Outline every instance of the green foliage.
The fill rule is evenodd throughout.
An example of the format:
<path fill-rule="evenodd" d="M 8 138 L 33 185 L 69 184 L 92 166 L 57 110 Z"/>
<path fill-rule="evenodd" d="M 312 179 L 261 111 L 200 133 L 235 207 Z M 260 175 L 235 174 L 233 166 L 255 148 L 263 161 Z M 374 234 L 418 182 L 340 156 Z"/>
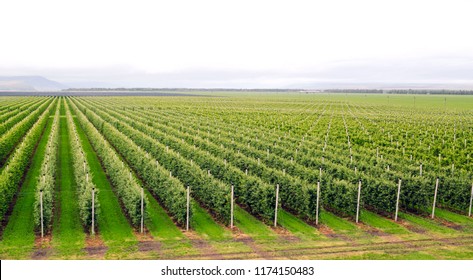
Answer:
<path fill-rule="evenodd" d="M 40 174 L 37 179 L 37 183 L 35 195 L 34 218 L 34 223 L 37 230 L 41 227 L 41 204 L 42 202 L 43 224 L 45 232 L 49 230 L 52 224 L 54 206 L 56 183 L 56 174 L 58 150 L 59 130 L 60 102 L 56 109 L 51 130 L 46 147 L 46 153 L 41 166 Z"/>
<path fill-rule="evenodd" d="M 92 192 L 95 191 L 94 198 L 95 225 L 97 225 L 98 216 L 100 215 L 100 203 L 99 197 L 100 195 L 98 190 L 93 182 L 93 174 L 85 157 L 83 148 L 80 142 L 78 134 L 68 105 L 66 103 L 66 114 L 68 131 L 70 144 L 72 155 L 72 162 L 78 197 L 79 209 L 80 216 L 83 226 L 88 229 L 92 227 Z"/>
<path fill-rule="evenodd" d="M 8 113 L 0 115 L 0 135 L 6 132 L 10 129 L 20 121 L 26 117 L 38 108 L 44 103 L 48 100 L 44 99 L 39 99 L 34 102 L 30 102 L 22 106 L 18 106 L 14 109 L 10 109 Z"/>
<path fill-rule="evenodd" d="M 6 213 L 23 177 L 23 175 L 27 168 L 36 146 L 46 124 L 48 116 L 53 107 L 52 103 L 53 99 L 49 99 L 42 109 L 42 113 L 40 114 L 31 128 L 26 134 L 24 138 L 12 154 L 1 171 L 0 180 L 0 217 L 4 219 Z"/>
<path fill-rule="evenodd" d="M 51 102 L 42 102 L 41 106 L 37 106 L 30 114 L 20 114 L 24 118 L 14 118 L 17 122 L 9 127 L 5 134 L 1 135 L 0 140 L 0 163 L 2 166 L 5 162 L 8 156 L 21 139 L 30 129 L 36 122 L 40 116 L 48 106 Z"/>
<path fill-rule="evenodd" d="M 101 161 L 111 182 L 115 189 L 117 195 L 122 203 L 123 207 L 129 218 L 133 226 L 139 227 L 141 220 L 141 188 L 139 184 L 133 176 L 130 176 L 131 172 L 126 165 L 122 165 L 122 161 L 111 145 L 106 140 L 96 128 L 95 128 L 75 105 L 71 103 L 72 110 L 76 113 L 78 120 L 89 139 L 94 149 Z M 144 204 L 146 210 L 147 199 L 145 197 Z"/>
<path fill-rule="evenodd" d="M 184 225 L 186 221 L 186 208 L 187 200 L 185 187 L 177 179 L 170 177 L 168 172 L 144 151 L 111 125 L 100 120 L 90 109 L 86 114 L 90 121 L 94 124 L 100 123 L 104 135 L 117 150 L 127 161 L 131 163 L 134 169 L 147 186 L 160 200 L 172 216 L 179 224 Z"/>
<path fill-rule="evenodd" d="M 162 179 L 172 183 L 161 184 L 148 177 L 150 173 L 157 169 L 156 160 L 172 173 L 172 176 L 178 178 L 186 186 L 190 186 L 194 197 L 208 209 L 218 219 L 228 224 L 230 219 L 230 204 L 229 200 L 230 196 L 229 188 L 222 184 L 216 184 L 201 170 L 195 165 L 193 165 L 174 152 L 168 151 L 165 147 L 148 136 L 134 130 L 123 122 L 120 126 L 120 130 L 130 137 L 130 139 L 108 123 L 104 123 L 104 131 L 114 136 L 110 138 L 119 149 L 127 160 L 134 163 L 133 165 L 140 171 L 140 164 L 146 164 L 147 168 L 142 171 L 140 175 L 145 179 L 149 178 L 149 181 L 144 181 L 156 189 L 169 186 L 168 190 L 175 192 L 170 194 L 157 195 L 165 202 L 169 203 L 162 203 L 179 214 L 175 216 L 184 223 L 185 219 L 184 213 L 186 200 L 183 186 L 179 187 L 178 183 L 179 181 L 175 179 L 171 180 L 168 172 L 165 173 L 163 168 L 159 169 Z M 98 124 L 102 122 L 100 117 L 89 109 L 87 114 L 91 121 Z M 147 153 L 151 154 L 155 159 L 150 158 Z M 171 187 L 174 185 L 178 187 Z"/>

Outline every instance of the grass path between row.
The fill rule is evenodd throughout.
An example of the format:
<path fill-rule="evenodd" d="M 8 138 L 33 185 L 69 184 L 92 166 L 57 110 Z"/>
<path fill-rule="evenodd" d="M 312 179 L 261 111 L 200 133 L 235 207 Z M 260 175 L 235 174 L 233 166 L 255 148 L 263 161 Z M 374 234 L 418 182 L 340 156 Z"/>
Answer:
<path fill-rule="evenodd" d="M 190 241 L 174 223 L 159 203 L 155 199 L 149 191 L 145 189 L 145 194 L 148 199 L 148 218 L 146 221 L 146 227 L 154 238 L 156 240 L 160 242 L 162 251 L 172 252 L 166 257 L 172 258 L 173 257 L 199 254 L 192 246 Z"/>
<path fill-rule="evenodd" d="M 61 99 L 60 117 L 59 124 L 59 150 L 57 174 L 56 203 L 56 213 L 53 225 L 52 241 L 52 245 L 61 258 L 76 258 L 85 253 L 81 250 L 85 247 L 85 239 L 86 235 L 82 226 L 79 214 L 79 208 L 72 163 L 72 156 L 68 129 L 67 120 L 65 110 L 64 99 Z"/>
<path fill-rule="evenodd" d="M 92 174 L 92 179 L 98 190 L 97 196 L 100 201 L 101 212 L 97 220 L 99 233 L 108 249 L 106 254 L 106 258 L 119 259 L 127 256 L 128 253 L 136 251 L 138 241 L 131 226 L 122 211 L 118 199 L 114 193 L 111 185 L 103 168 L 84 131 L 75 117 L 75 115 L 73 115 L 75 125 L 89 166 Z"/>

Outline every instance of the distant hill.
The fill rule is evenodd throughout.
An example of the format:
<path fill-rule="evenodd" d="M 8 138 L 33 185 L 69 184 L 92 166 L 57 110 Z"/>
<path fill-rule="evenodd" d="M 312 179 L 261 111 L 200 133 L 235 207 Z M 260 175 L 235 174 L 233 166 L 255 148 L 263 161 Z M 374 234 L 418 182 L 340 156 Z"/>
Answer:
<path fill-rule="evenodd" d="M 68 88 L 68 87 L 62 84 L 45 78 L 40 76 L 0 76 L 0 91 L 57 91 Z"/>

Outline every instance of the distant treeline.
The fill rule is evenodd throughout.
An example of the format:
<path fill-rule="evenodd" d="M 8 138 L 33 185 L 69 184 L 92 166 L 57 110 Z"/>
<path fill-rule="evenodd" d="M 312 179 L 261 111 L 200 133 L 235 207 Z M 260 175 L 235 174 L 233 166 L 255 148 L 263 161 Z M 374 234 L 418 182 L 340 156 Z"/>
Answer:
<path fill-rule="evenodd" d="M 376 89 L 326 89 L 322 92 L 329 93 L 364 93 L 383 94 L 381 93 L 390 94 L 421 94 L 444 95 L 473 95 L 473 90 L 455 90 L 437 89 L 433 90 L 423 89 L 392 89 L 388 90 Z"/>
<path fill-rule="evenodd" d="M 328 89 L 318 90 L 296 89 L 239 89 L 217 88 L 71 88 L 62 91 L 66 92 L 123 92 L 121 93 L 130 92 L 204 92 L 277 92 L 288 92 L 311 93 L 359 93 L 382 94 L 421 94 L 444 95 L 473 95 L 473 90 L 434 89 L 368 89 Z"/>
<path fill-rule="evenodd" d="M 304 91 L 301 89 L 239 89 L 217 88 L 70 88 L 62 91 L 81 91 L 79 92 L 87 91 L 141 91 L 139 92 L 146 91 L 188 91 L 190 92 L 195 91 L 202 92 L 200 91 L 211 92 L 227 91 L 242 92 L 285 92 Z"/>

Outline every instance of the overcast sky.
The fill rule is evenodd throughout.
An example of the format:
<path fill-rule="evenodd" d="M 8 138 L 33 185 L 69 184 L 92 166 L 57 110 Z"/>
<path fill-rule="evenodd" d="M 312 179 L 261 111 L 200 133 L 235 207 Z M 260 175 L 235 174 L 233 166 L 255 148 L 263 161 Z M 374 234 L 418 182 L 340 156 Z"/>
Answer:
<path fill-rule="evenodd" d="M 363 1 L 327 1 L 264 1 L 260 0 L 216 1 L 163 1 L 149 0 L 112 1 L 84 0 L 77 1 L 55 0 L 1 0 L 0 5 L 0 75 L 40 75 L 73 86 L 222 87 L 314 87 L 323 83 L 426 83 L 460 85 L 473 85 L 473 1 L 450 0 L 446 1 Z"/>

